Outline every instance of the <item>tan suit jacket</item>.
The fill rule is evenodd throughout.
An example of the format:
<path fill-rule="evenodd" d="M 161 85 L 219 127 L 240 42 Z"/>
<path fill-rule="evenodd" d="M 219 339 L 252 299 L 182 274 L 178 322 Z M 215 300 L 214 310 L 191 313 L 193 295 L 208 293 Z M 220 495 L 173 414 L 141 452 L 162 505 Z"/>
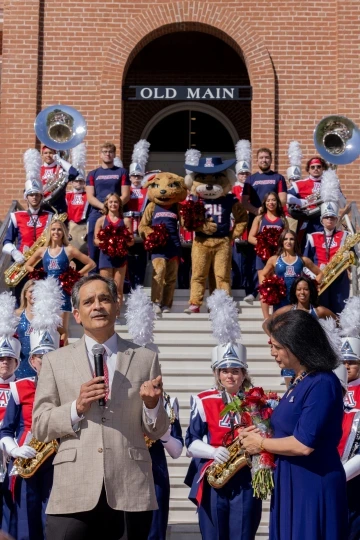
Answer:
<path fill-rule="evenodd" d="M 54 460 L 54 482 L 47 510 L 48 514 L 65 514 L 91 510 L 97 505 L 104 482 L 108 503 L 113 509 L 128 511 L 145 511 L 157 508 L 150 455 L 144 440 L 144 432 L 152 439 L 159 439 L 167 430 L 169 423 L 164 407 L 160 405 L 155 425 L 147 423 L 139 390 L 142 383 L 159 375 L 160 369 L 157 354 L 118 337 L 118 350 L 117 363 L 111 389 L 111 397 L 103 408 L 95 401 L 80 423 L 80 428 L 76 433 L 71 423 L 71 404 L 79 395 L 81 385 L 92 378 L 84 339 L 44 356 L 36 392 L 33 414 L 33 433 L 36 438 L 46 442 L 56 438 L 60 439 L 60 448 Z"/>

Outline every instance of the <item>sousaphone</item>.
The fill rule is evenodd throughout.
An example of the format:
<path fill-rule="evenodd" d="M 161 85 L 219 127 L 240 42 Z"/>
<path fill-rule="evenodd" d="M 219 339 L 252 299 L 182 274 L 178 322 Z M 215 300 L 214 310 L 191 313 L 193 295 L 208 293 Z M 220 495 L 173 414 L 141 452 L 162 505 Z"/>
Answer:
<path fill-rule="evenodd" d="M 323 118 L 317 125 L 314 131 L 314 144 L 319 154 L 328 162 L 335 165 L 345 165 L 350 163 L 357 159 L 360 154 L 360 131 L 356 124 L 345 116 L 331 115 Z"/>

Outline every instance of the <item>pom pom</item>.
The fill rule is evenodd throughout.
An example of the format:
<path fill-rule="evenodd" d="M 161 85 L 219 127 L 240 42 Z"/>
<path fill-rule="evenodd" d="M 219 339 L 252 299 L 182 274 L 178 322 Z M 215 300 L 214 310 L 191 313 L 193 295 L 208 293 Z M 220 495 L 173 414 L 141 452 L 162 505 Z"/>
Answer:
<path fill-rule="evenodd" d="M 291 141 L 289 145 L 288 153 L 289 161 L 291 166 L 296 166 L 301 167 L 301 161 L 303 156 L 302 153 L 300 145 L 298 141 Z"/>
<path fill-rule="evenodd" d="M 46 275 L 47 275 L 42 266 L 41 268 L 36 268 L 31 272 L 28 273 L 28 278 L 35 281 L 42 280 L 46 279 Z"/>
<path fill-rule="evenodd" d="M 67 268 L 69 269 L 59 275 L 59 281 L 63 291 L 70 295 L 71 295 L 73 287 L 75 284 L 81 277 L 80 273 L 71 267 Z"/>
<path fill-rule="evenodd" d="M 238 141 L 235 147 L 235 151 L 236 157 L 237 162 L 242 161 L 246 161 L 250 166 L 252 157 L 251 149 L 251 145 L 250 141 L 241 139 L 243 140 Z"/>
<path fill-rule="evenodd" d="M 132 163 L 138 163 L 141 167 L 143 171 L 144 172 L 145 172 L 145 168 L 148 161 L 150 144 L 147 140 L 143 139 L 140 139 L 134 146 L 132 157 Z"/>
<path fill-rule="evenodd" d="M 207 305 L 210 311 L 210 318 L 212 327 L 213 337 L 217 340 L 219 345 L 224 345 L 230 342 L 234 343 L 241 338 L 241 332 L 238 317 L 238 313 L 235 302 L 232 297 L 230 297 L 226 291 L 221 289 L 216 289 L 213 293 L 207 300 Z"/>
<path fill-rule="evenodd" d="M 166 245 L 169 235 L 165 224 L 161 224 L 152 226 L 153 232 L 148 235 L 144 242 L 144 250 L 150 251 L 156 248 L 164 247 Z"/>
<path fill-rule="evenodd" d="M 201 158 L 201 153 L 199 150 L 195 149 L 188 149 L 185 153 L 185 165 L 198 166 L 200 158 Z M 192 171 L 186 169 L 186 174 L 190 174 Z"/>
<path fill-rule="evenodd" d="M 346 301 L 346 306 L 342 311 L 339 316 L 340 331 L 340 335 L 344 337 L 360 337 L 360 296 L 353 296 Z"/>
<path fill-rule="evenodd" d="M 71 157 L 72 165 L 77 169 L 81 168 L 80 169 L 84 170 L 86 167 L 86 161 L 87 151 L 85 143 L 80 143 L 79 145 L 72 149 L 71 153 Z"/>
<path fill-rule="evenodd" d="M 24 166 L 26 173 L 26 180 L 40 180 L 40 170 L 42 165 L 42 161 L 41 156 L 38 150 L 34 149 L 28 149 L 24 154 L 23 158 Z"/>
<path fill-rule="evenodd" d="M 62 323 L 62 319 L 60 315 L 63 302 L 63 297 L 61 288 L 58 282 L 54 277 L 50 276 L 45 280 L 35 282 L 32 295 L 33 299 L 32 313 L 34 314 L 31 324 L 32 328 L 36 331 L 50 330 L 55 331 Z"/>
<path fill-rule="evenodd" d="M 276 254 L 278 247 L 278 243 L 279 237 L 283 229 L 279 229 L 275 227 L 265 226 L 263 230 L 257 235 L 257 243 L 255 247 L 255 252 L 263 261 L 267 261 L 270 257 Z"/>
<path fill-rule="evenodd" d="M 180 214 L 183 218 L 184 222 L 184 227 L 189 231 L 193 231 L 205 223 L 205 206 L 201 200 L 196 201 L 188 200 L 180 205 Z"/>
<path fill-rule="evenodd" d="M 274 305 L 279 304 L 281 300 L 287 296 L 287 291 L 284 279 L 274 275 L 269 278 L 264 279 L 262 283 L 259 287 L 259 291 L 261 296 L 262 301 L 268 305 Z"/>
<path fill-rule="evenodd" d="M 115 157 L 114 160 L 114 166 L 119 168 L 123 168 L 123 164 L 122 160 L 118 157 Z"/>
<path fill-rule="evenodd" d="M 100 242 L 99 247 L 103 252 L 111 257 L 117 257 L 115 256 L 124 257 L 127 255 L 129 247 L 128 245 L 132 239 L 132 235 L 125 226 L 116 227 L 111 224 L 100 230 L 97 237 Z"/>
<path fill-rule="evenodd" d="M 322 201 L 327 202 L 333 202 L 338 203 L 341 196 L 340 185 L 339 180 L 335 171 L 330 169 L 323 173 L 321 182 L 320 187 L 320 197 Z"/>
<path fill-rule="evenodd" d="M 16 316 L 15 311 L 16 298 L 9 292 L 7 291 L 0 294 L 0 311 L 1 315 L 0 320 L 0 336 L 7 337 L 12 337 L 16 331 L 16 329 L 20 319 Z"/>
<path fill-rule="evenodd" d="M 334 352 L 339 359 L 341 358 L 340 352 L 342 344 L 340 335 L 339 328 L 337 328 L 336 320 L 331 317 L 328 317 L 324 319 L 318 319 L 321 325 L 325 331 L 329 342 Z"/>
<path fill-rule="evenodd" d="M 155 326 L 156 315 L 153 309 L 153 305 L 150 299 L 146 294 L 142 286 L 138 286 L 135 290 L 132 290 L 126 302 L 127 308 L 125 315 L 128 327 L 128 331 L 132 338 L 134 343 L 141 346 L 144 346 L 149 343 L 153 343 L 154 324 Z"/>

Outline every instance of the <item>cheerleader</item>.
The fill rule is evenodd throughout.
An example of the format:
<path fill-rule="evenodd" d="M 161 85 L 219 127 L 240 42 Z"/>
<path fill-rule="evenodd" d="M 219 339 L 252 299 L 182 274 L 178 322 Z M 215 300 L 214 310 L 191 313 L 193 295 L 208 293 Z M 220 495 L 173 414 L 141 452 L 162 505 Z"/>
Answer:
<path fill-rule="evenodd" d="M 7 475 L 4 487 L 4 511 L 2 525 L 2 529 L 17 539 L 36 540 L 43 540 L 45 527 L 45 511 L 52 485 L 53 472 L 52 459 L 47 459 L 31 477 L 26 479 L 19 476 L 14 465 L 14 459 L 19 458 L 33 458 L 36 454 L 36 450 L 28 444 L 31 439 L 32 413 L 36 387 L 36 378 L 26 378 L 10 383 L 11 395 L 0 432 L 1 441 L 7 454 L 10 458 Z M 61 323 L 60 310 L 62 299 L 61 289 L 54 278 L 48 278 L 48 280 L 35 282 L 33 294 L 34 298 L 34 316 L 32 322 L 32 331 L 30 335 L 31 349 L 29 359 L 30 364 L 37 374 L 40 372 L 43 355 L 58 348 L 60 336 L 56 327 Z"/>
<path fill-rule="evenodd" d="M 33 291 L 34 280 L 29 280 L 24 284 L 20 297 L 20 306 L 18 310 L 16 310 L 16 315 L 20 317 L 19 323 L 16 330 L 17 336 L 21 344 L 20 360 L 20 364 L 17 370 L 17 379 L 35 376 L 35 372 L 30 365 L 28 361 L 30 350 L 30 337 L 31 321 L 33 317 L 32 309 L 33 301 L 32 293 Z"/>
<path fill-rule="evenodd" d="M 255 217 L 248 236 L 248 242 L 254 245 L 257 245 L 257 235 L 262 232 L 263 232 L 264 228 L 274 228 L 278 230 L 279 236 L 283 229 L 288 229 L 288 223 L 285 217 L 284 211 L 277 193 L 273 192 L 269 192 L 264 198 L 262 204 L 259 215 Z M 267 261 L 263 261 L 257 254 L 256 259 L 256 269 L 258 273 L 259 281 L 261 283 L 261 274 Z M 262 301 L 261 300 L 261 305 L 264 318 L 266 320 L 269 316 L 269 306 Z"/>
<path fill-rule="evenodd" d="M 214 348 L 212 352 L 212 368 L 215 378 L 215 386 L 191 398 L 191 411 L 190 424 L 187 430 L 185 443 L 188 450 L 188 454 L 192 459 L 185 482 L 190 488 L 189 499 L 197 505 L 201 535 L 204 540 L 229 540 L 235 538 L 239 540 L 253 540 L 260 522 L 262 505 L 260 500 L 254 497 L 251 481 L 251 472 L 248 466 L 243 467 L 222 488 L 214 489 L 206 479 L 206 468 L 214 462 L 220 464 L 226 463 L 230 455 L 224 444 L 226 439 L 232 440 L 236 424 L 240 424 L 240 419 L 231 414 L 220 418 L 220 412 L 233 398 L 251 386 L 246 360 L 246 348 L 234 340 L 235 335 L 240 336 L 240 331 L 235 304 L 225 291 L 216 290 L 208 302 L 215 337 L 225 343 Z"/>
<path fill-rule="evenodd" d="M 55 277 L 59 282 L 59 276 L 68 270 L 70 261 L 74 258 L 85 266 L 79 271 L 80 276 L 86 275 L 89 271 L 95 267 L 95 263 L 91 259 L 69 243 L 67 230 L 65 225 L 54 217 L 47 232 L 46 239 L 44 246 L 36 250 L 34 254 L 29 258 L 25 267 L 28 272 L 33 272 L 38 262 L 42 260 L 44 270 L 47 276 Z M 61 307 L 62 315 L 62 325 L 63 332 L 60 338 L 66 346 L 68 342 L 68 330 L 70 314 L 72 310 L 70 294 L 62 290 L 63 302 Z"/>
<path fill-rule="evenodd" d="M 123 207 L 121 199 L 117 193 L 111 193 L 105 198 L 103 211 L 104 216 L 98 219 L 95 226 L 94 237 L 94 245 L 98 247 L 100 243 L 98 236 L 101 229 L 111 225 L 115 227 L 125 226 L 132 235 L 132 225 L 131 218 L 123 218 Z M 101 250 L 99 260 L 99 265 L 100 275 L 114 280 L 117 286 L 119 303 L 121 308 L 123 293 L 123 289 L 127 263 L 127 256 L 123 257 L 119 256 L 111 257 Z M 135 244 L 133 238 L 128 244 L 129 247 Z"/>

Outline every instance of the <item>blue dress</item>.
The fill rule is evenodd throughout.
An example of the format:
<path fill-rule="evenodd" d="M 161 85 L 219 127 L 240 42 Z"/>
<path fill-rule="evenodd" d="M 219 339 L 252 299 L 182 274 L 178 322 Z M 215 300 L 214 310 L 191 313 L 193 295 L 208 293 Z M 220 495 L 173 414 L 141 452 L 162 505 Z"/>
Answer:
<path fill-rule="evenodd" d="M 58 279 L 61 274 L 69 269 L 69 261 L 64 247 L 63 246 L 60 252 L 57 256 L 53 257 L 49 254 L 49 248 L 45 251 L 42 261 L 44 270 L 48 276 L 52 276 Z M 72 311 L 71 300 L 71 296 L 64 291 L 62 291 L 63 299 L 63 303 L 61 307 L 61 311 L 70 312 Z"/>
<path fill-rule="evenodd" d="M 301 257 L 297 256 L 293 263 L 286 263 L 281 255 L 277 259 L 274 272 L 276 276 L 280 277 L 284 279 L 287 291 L 287 296 L 282 299 L 280 303 L 273 306 L 274 311 L 286 305 L 290 305 L 290 291 L 292 284 L 297 277 L 301 276 L 303 271 L 304 265 L 303 261 Z"/>
<path fill-rule="evenodd" d="M 120 268 L 124 266 L 127 262 L 127 256 L 123 257 L 115 256 L 116 257 L 111 257 L 105 253 L 100 249 L 99 264 L 99 269 L 108 268 Z M 105 217 L 102 229 L 109 225 L 112 225 L 117 228 L 117 227 L 124 226 L 124 221 L 121 217 L 115 222 L 109 221 L 107 217 Z"/>
<path fill-rule="evenodd" d="M 318 372 L 307 375 L 290 393 L 286 393 L 275 410 L 271 419 L 275 438 L 281 438 L 293 435 L 299 442 L 315 450 L 308 456 L 276 456 L 275 484 L 270 511 L 270 531 L 269 540 L 346 540 L 348 532 L 346 488 L 346 479 L 337 448 L 342 434 L 343 401 L 341 385 L 337 377 L 333 373 Z"/>
<path fill-rule="evenodd" d="M 19 366 L 16 371 L 16 378 L 19 379 L 36 376 L 36 373 L 31 366 L 29 362 L 30 346 L 30 335 L 31 323 L 28 319 L 25 310 L 20 314 L 20 320 L 16 332 L 19 340 L 21 344 L 20 361 Z"/>

